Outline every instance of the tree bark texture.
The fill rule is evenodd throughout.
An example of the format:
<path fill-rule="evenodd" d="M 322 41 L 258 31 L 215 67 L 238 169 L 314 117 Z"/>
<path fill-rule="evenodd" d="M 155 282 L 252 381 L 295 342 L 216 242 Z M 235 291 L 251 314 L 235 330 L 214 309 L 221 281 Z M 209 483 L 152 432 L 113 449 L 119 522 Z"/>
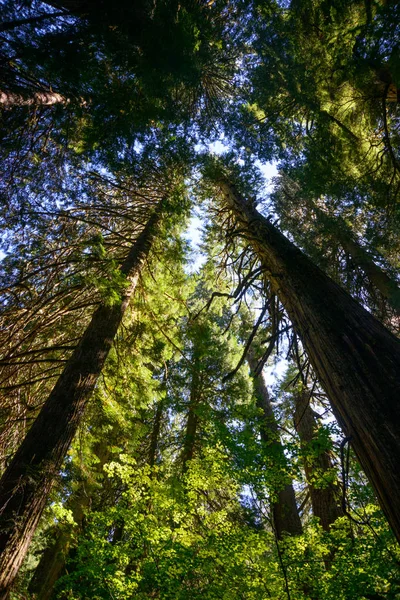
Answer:
<path fill-rule="evenodd" d="M 121 267 L 121 272 L 126 276 L 128 285 L 120 302 L 111 306 L 103 304 L 97 308 L 80 342 L 66 365 L 64 370 L 38 416 L 0 481 L 0 599 L 5 599 L 21 565 L 46 503 L 50 490 L 57 476 L 80 421 L 87 402 L 96 384 L 124 314 L 135 289 L 143 262 L 148 255 L 161 217 L 161 207 L 157 206 Z"/>
<path fill-rule="evenodd" d="M 396 536 L 400 540 L 400 408 L 400 342 L 385 327 L 324 273 L 303 253 L 286 238 L 241 195 L 234 186 L 222 178 L 218 183 L 226 205 L 232 210 L 240 228 L 258 256 L 273 289 L 288 313 L 321 383 L 330 399 L 334 413 L 351 443 Z"/>
<path fill-rule="evenodd" d="M 273 411 L 268 390 L 261 374 L 254 377 L 254 382 L 256 402 L 257 407 L 260 411 L 259 419 L 261 440 L 265 446 L 273 449 L 275 454 L 279 461 L 279 469 L 286 461 L 283 448 L 280 440 L 278 424 Z M 294 489 L 291 481 L 287 481 L 282 488 L 282 485 L 276 491 L 277 500 L 271 505 L 274 526 L 277 538 L 282 539 L 284 534 L 299 535 L 302 533 L 302 526 L 298 511 Z M 247 358 L 251 372 L 255 373 L 257 366 L 257 360 L 252 349 L 250 349 Z"/>
<path fill-rule="evenodd" d="M 341 506 L 340 497 L 340 490 L 337 482 L 332 481 L 331 476 L 333 466 L 328 450 L 322 450 L 318 453 L 312 450 L 311 446 L 317 435 L 318 425 L 314 413 L 309 404 L 309 394 L 305 392 L 296 394 L 295 399 L 296 403 L 294 419 L 295 427 L 298 433 L 300 439 L 301 447 L 304 453 L 303 465 L 310 494 L 312 508 L 314 516 L 318 517 L 323 530 L 328 531 L 332 523 L 344 514 Z M 323 479 L 325 473 L 327 476 L 327 481 L 320 484 L 315 484 L 315 477 Z"/>

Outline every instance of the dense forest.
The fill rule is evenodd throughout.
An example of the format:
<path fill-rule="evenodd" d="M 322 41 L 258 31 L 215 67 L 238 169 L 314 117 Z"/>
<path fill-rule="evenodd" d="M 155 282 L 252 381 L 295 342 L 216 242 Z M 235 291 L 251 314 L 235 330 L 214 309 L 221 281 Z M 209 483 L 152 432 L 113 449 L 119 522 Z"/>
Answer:
<path fill-rule="evenodd" d="M 2 0 L 0 4 L 0 289 L 0 600 L 113 600 L 157 598 L 164 600 L 399 600 L 400 591 L 400 4 L 391 0 Z M 266 180 L 267 166 L 275 168 L 276 176 Z"/>

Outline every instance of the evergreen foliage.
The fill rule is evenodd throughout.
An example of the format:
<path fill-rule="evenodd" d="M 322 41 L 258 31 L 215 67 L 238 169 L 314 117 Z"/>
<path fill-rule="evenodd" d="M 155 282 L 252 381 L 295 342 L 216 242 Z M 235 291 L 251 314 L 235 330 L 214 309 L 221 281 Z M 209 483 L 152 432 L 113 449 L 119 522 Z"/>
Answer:
<path fill-rule="evenodd" d="M 396 469 L 400 452 L 398 395 L 399 315 L 400 72 L 398 3 L 379 0 L 206 1 L 4 0 L 0 8 L 0 251 L 0 566 L 0 600 L 179 599 L 395 600 L 400 597 L 399 536 Z M 189 214 L 201 221 L 200 267 L 194 262 Z M 268 188 L 259 166 L 274 160 L 279 174 Z M 225 144 L 223 158 L 213 155 L 213 141 Z"/>

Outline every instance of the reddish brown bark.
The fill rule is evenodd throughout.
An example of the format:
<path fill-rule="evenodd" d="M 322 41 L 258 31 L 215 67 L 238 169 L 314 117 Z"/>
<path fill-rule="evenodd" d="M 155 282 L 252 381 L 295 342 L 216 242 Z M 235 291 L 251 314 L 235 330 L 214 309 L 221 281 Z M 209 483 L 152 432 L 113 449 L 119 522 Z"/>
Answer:
<path fill-rule="evenodd" d="M 226 205 L 231 209 L 241 230 L 252 245 L 271 283 L 273 289 L 288 313 L 322 385 L 330 398 L 333 410 L 347 437 L 351 437 L 351 443 L 396 536 L 400 541 L 400 471 L 398 467 L 400 463 L 400 342 L 384 326 L 317 267 L 248 202 L 243 197 L 231 183 L 221 179 L 218 183 Z"/>
<path fill-rule="evenodd" d="M 129 283 L 120 302 L 113 305 L 99 305 L 79 344 L 73 353 L 49 397 L 0 481 L 0 598 L 5 599 L 22 563 L 52 487 L 77 428 L 88 400 L 96 384 L 124 314 L 135 289 L 143 262 L 148 254 L 161 216 L 161 209 L 159 205 L 132 247 L 121 268 Z"/>
<path fill-rule="evenodd" d="M 29 585 L 29 592 L 33 594 L 36 600 L 50 600 L 53 594 L 55 584 L 65 571 L 65 567 L 71 548 L 75 544 L 77 536 L 82 532 L 86 512 L 92 505 L 100 484 L 104 487 L 104 480 L 100 483 L 99 479 L 104 475 L 103 467 L 111 458 L 112 454 L 106 440 L 102 439 L 94 445 L 93 451 L 98 460 L 94 467 L 94 473 L 88 478 L 79 482 L 79 486 L 68 498 L 65 503 L 65 508 L 71 512 L 74 520 L 74 527 L 69 523 L 56 528 L 52 537 L 52 541 L 46 548 L 43 553 Z"/>
<path fill-rule="evenodd" d="M 262 375 L 255 375 L 254 381 L 256 404 L 260 411 L 259 421 L 260 423 L 260 434 L 263 444 L 271 449 L 279 462 L 279 471 L 286 462 L 283 448 L 280 440 L 278 424 L 273 411 L 268 391 Z M 277 538 L 282 539 L 284 534 L 298 535 L 302 533 L 302 526 L 297 507 L 294 489 L 291 481 L 287 478 L 287 482 L 278 487 L 275 492 L 277 499 L 271 506 L 274 526 Z M 252 374 L 256 372 L 257 362 L 252 349 L 250 349 L 247 358 Z"/>
<path fill-rule="evenodd" d="M 302 394 L 296 394 L 296 404 L 294 420 L 295 426 L 299 436 L 303 453 L 303 464 L 310 495 L 313 513 L 318 518 L 323 529 L 327 531 L 335 520 L 344 514 L 340 503 L 340 490 L 337 482 L 332 480 L 332 471 L 333 467 L 330 455 L 327 450 L 322 450 L 317 454 L 312 448 L 312 444 L 318 435 L 318 425 L 312 409 L 309 404 L 309 396 L 306 392 Z"/>

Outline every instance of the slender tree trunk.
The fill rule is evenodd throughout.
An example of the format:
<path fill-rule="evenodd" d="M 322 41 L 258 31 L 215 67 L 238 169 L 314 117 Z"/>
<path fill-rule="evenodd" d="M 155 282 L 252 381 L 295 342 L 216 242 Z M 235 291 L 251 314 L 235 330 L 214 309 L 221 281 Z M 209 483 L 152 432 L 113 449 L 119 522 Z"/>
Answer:
<path fill-rule="evenodd" d="M 259 258 L 274 291 L 287 311 L 300 338 L 321 383 L 330 399 L 334 413 L 351 443 L 366 474 L 375 490 L 381 505 L 396 536 L 400 540 L 400 409 L 400 342 L 385 327 L 315 265 L 248 202 L 242 196 L 235 187 L 225 180 L 219 179 L 218 184 L 226 203 L 235 215 L 238 224 Z"/>
<path fill-rule="evenodd" d="M 254 377 L 255 394 L 257 407 L 262 411 L 259 418 L 261 439 L 264 445 L 272 449 L 279 462 L 279 469 L 286 463 L 284 452 L 280 439 L 278 425 L 271 404 L 267 387 L 261 374 Z M 277 501 L 272 503 L 272 512 L 275 531 L 278 539 L 282 539 L 284 533 L 288 533 L 292 535 L 300 535 L 302 532 L 302 526 L 297 507 L 294 489 L 291 481 L 287 481 L 276 490 Z M 252 349 L 250 349 L 247 358 L 251 372 L 254 373 L 257 366 L 257 362 Z"/>
<path fill-rule="evenodd" d="M 187 422 L 182 452 L 181 457 L 183 474 L 188 470 L 188 461 L 193 458 L 199 420 L 196 410 L 200 401 L 200 385 L 201 376 L 199 372 L 199 361 L 195 351 L 194 355 L 190 393 Z"/>
<path fill-rule="evenodd" d="M 49 106 L 57 104 L 66 105 L 70 103 L 70 100 L 58 93 L 49 91 L 35 92 L 30 96 L 26 97 L 20 94 L 9 92 L 0 91 L 0 107 L 7 109 L 13 108 L 17 106 Z"/>
<path fill-rule="evenodd" d="M 54 388 L 2 478 L 0 484 L 0 598 L 5 599 L 17 574 L 46 503 L 49 494 L 80 421 L 87 402 L 96 384 L 124 314 L 135 289 L 142 265 L 149 252 L 161 215 L 161 207 L 158 206 L 134 244 L 121 268 L 129 283 L 120 303 L 112 305 L 99 305 L 79 344 L 73 353 Z"/>
<path fill-rule="evenodd" d="M 55 8 L 60 9 L 76 14 L 80 16 L 85 16 L 89 12 L 93 10 L 93 8 L 96 4 L 95 0 L 47 0 L 45 3 Z M 98 7 L 105 4 L 103 1 L 97 3 L 97 8 Z"/>
<path fill-rule="evenodd" d="M 150 442 L 149 455 L 149 462 L 150 468 L 154 466 L 156 461 L 158 448 L 161 425 L 163 413 L 163 402 L 164 401 L 160 400 L 157 405 L 156 414 L 155 412 L 154 422 L 151 434 Z"/>
<path fill-rule="evenodd" d="M 46 548 L 35 571 L 34 575 L 29 585 L 29 592 L 32 593 L 37 600 L 49 600 L 52 596 L 55 584 L 63 574 L 71 546 L 76 538 L 76 536 L 82 529 L 82 524 L 86 509 L 88 508 L 91 499 L 85 491 L 81 487 L 78 492 L 73 494 L 71 500 L 66 502 L 66 508 L 71 511 L 75 522 L 75 527 L 70 524 L 55 531 L 55 539 L 53 543 Z"/>
<path fill-rule="evenodd" d="M 334 231 L 336 237 L 342 247 L 352 258 L 354 264 L 361 269 L 373 285 L 382 295 L 397 314 L 400 315 L 400 288 L 397 282 L 375 263 L 373 258 L 366 248 L 360 245 L 342 218 L 335 219 L 330 216 L 313 203 L 309 203 L 312 209 L 321 223 L 327 227 L 330 232 Z"/>
<path fill-rule="evenodd" d="M 103 466 L 109 461 L 112 455 L 104 437 L 94 445 L 93 452 L 98 460 L 94 467 L 94 472 L 90 478 L 79 482 L 79 486 L 68 498 L 65 503 L 65 508 L 71 511 L 75 525 L 68 524 L 55 529 L 53 542 L 45 549 L 29 585 L 29 590 L 34 596 L 36 600 L 48 600 L 52 597 L 55 584 L 63 574 L 70 551 L 82 529 L 86 512 L 92 506 L 96 493 L 100 487 L 104 492 L 104 481 L 99 483 L 98 478 L 104 476 Z"/>
<path fill-rule="evenodd" d="M 317 456 L 310 446 L 317 436 L 318 426 L 313 411 L 309 404 L 309 394 L 304 393 L 295 395 L 296 405 L 294 419 L 295 426 L 300 438 L 301 448 L 305 453 L 303 464 L 311 499 L 313 514 L 320 519 L 320 524 L 325 531 L 328 531 L 331 525 L 338 517 L 343 516 L 343 512 L 340 501 L 340 490 L 337 482 L 332 481 L 332 471 L 333 465 L 329 454 L 327 450 L 322 450 Z M 316 484 L 315 479 L 323 480 L 325 474 L 327 481 Z"/>
<path fill-rule="evenodd" d="M 66 16 L 67 13 L 63 12 L 53 12 L 31 17 L 21 19 L 17 19 L 9 21 L 5 21 L 0 23 L 0 32 L 11 30 L 24 25 L 36 25 L 45 21 L 62 16 Z"/>
<path fill-rule="evenodd" d="M 183 450 L 182 455 L 183 472 L 185 472 L 188 467 L 188 461 L 192 459 L 194 454 L 194 448 L 196 439 L 196 435 L 198 423 L 198 416 L 195 411 L 196 407 L 192 403 L 189 407 Z"/>

